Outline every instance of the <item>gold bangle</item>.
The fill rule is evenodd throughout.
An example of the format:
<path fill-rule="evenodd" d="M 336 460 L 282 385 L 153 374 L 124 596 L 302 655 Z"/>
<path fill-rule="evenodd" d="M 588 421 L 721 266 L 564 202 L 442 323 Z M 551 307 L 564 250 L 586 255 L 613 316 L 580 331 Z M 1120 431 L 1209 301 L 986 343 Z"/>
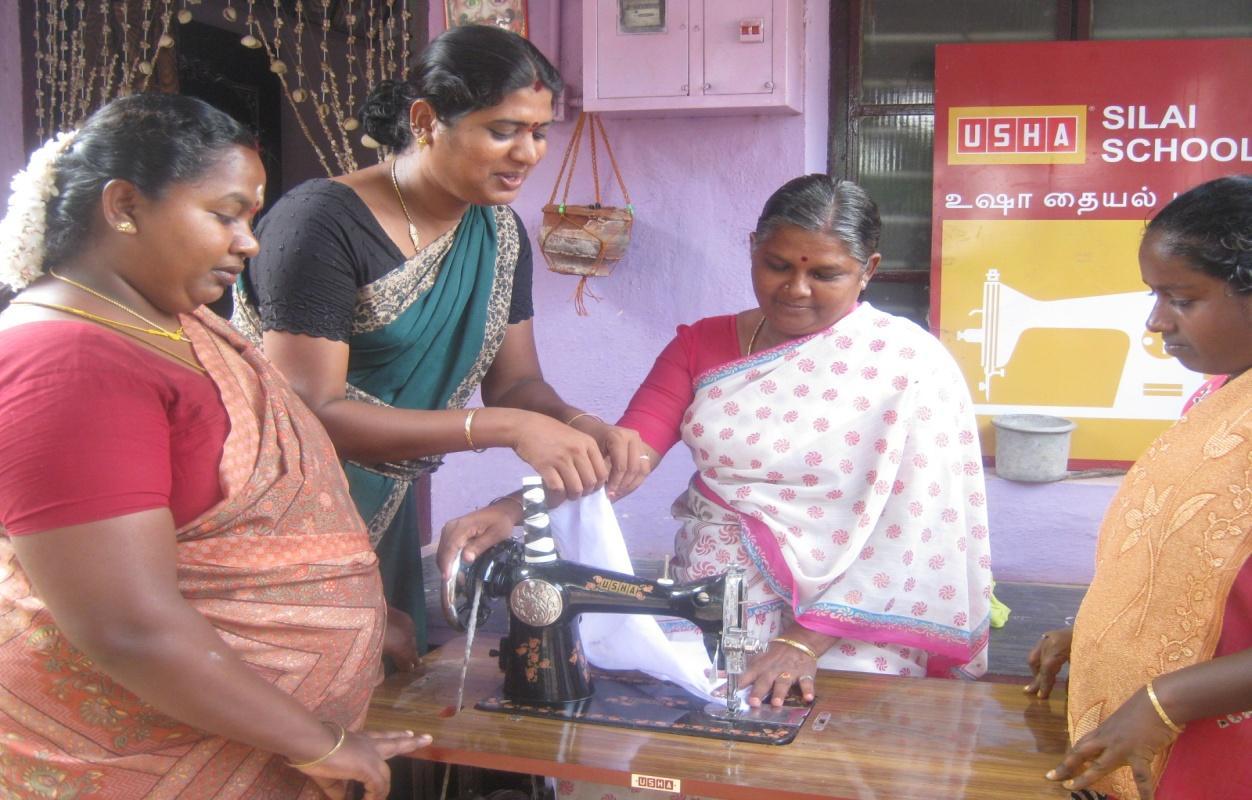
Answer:
<path fill-rule="evenodd" d="M 567 425 L 572 426 L 575 421 L 584 416 L 593 418 L 601 423 L 605 422 L 602 418 L 595 414 L 590 412 L 581 412 L 569 418 L 565 423 Z"/>
<path fill-rule="evenodd" d="M 1176 734 L 1182 734 L 1183 728 L 1179 726 L 1171 719 L 1163 708 L 1155 692 L 1151 679 L 1146 685 L 1146 692 L 1148 697 L 1160 719 L 1170 730 Z"/>
<path fill-rule="evenodd" d="M 330 750 L 321 756 L 310 761 L 299 763 L 288 761 L 288 766 L 298 769 L 305 769 L 316 765 L 325 761 L 334 755 L 345 744 L 347 733 L 347 729 L 341 724 L 334 722 L 323 722 L 322 725 L 328 727 L 333 724 L 338 730 L 337 740 Z"/>
<path fill-rule="evenodd" d="M 783 644 L 789 646 L 802 652 L 817 661 L 819 655 L 811 648 L 805 644 L 799 641 L 783 637 L 775 637 L 769 642 Z"/>
<path fill-rule="evenodd" d="M 471 428 L 473 419 L 479 408 L 473 408 L 467 414 L 464 421 L 464 436 L 467 444 L 470 450 L 477 453 L 485 452 L 486 448 L 477 448 L 472 438 Z"/>

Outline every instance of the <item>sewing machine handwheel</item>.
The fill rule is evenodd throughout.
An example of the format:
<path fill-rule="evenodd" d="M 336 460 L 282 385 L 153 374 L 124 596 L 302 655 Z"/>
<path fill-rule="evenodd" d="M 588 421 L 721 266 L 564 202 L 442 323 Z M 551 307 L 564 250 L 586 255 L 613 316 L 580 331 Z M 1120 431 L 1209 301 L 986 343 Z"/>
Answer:
<path fill-rule="evenodd" d="M 463 632 L 467 631 L 472 604 L 475 585 L 483 580 L 478 564 L 465 564 L 462 559 L 462 554 L 459 550 L 455 556 L 456 568 L 452 575 L 443 580 L 441 598 L 445 620 L 454 631 Z M 478 624 L 485 622 L 490 613 L 490 608 L 485 598 L 481 598 L 478 611 Z"/>

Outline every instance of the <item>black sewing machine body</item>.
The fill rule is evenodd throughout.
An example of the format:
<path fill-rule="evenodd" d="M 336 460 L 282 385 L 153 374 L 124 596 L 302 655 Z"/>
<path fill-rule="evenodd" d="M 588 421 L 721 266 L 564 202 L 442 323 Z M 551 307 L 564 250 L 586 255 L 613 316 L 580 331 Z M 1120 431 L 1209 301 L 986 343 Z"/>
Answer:
<path fill-rule="evenodd" d="M 550 528 L 542 484 L 537 477 L 523 480 L 524 541 L 508 540 L 495 545 L 467 566 L 456 554 L 457 571 L 444 581 L 442 597 L 445 616 L 455 629 L 466 630 L 486 620 L 490 606 L 481 600 L 506 597 L 510 632 L 500 641 L 499 663 L 504 675 L 503 696 L 487 698 L 475 705 L 479 709 L 754 742 L 785 744 L 793 739 L 810 708 L 789 702 L 779 709 L 768 705 L 750 709 L 737 697 L 738 679 L 747 669 L 747 656 L 763 649 L 745 630 L 743 571 L 735 566 L 718 576 L 679 585 L 669 579 L 668 562 L 661 578 L 650 580 L 560 559 Z M 608 690 L 599 698 L 593 690 L 592 673 L 579 635 L 579 616 L 584 613 L 660 615 L 687 619 L 700 629 L 713 666 L 726 674 L 725 701 L 712 703 L 645 675 L 633 680 L 622 673 L 602 673 Z"/>
<path fill-rule="evenodd" d="M 527 562 L 522 543 L 512 540 L 495 545 L 471 565 L 454 601 L 457 627 L 468 627 L 473 588 L 481 583 L 483 598 L 508 598 L 509 634 L 500 641 L 499 661 L 505 676 L 504 695 L 515 702 L 549 704 L 580 703 L 593 695 L 591 675 L 578 632 L 578 615 L 591 612 L 661 615 L 687 619 L 703 631 L 711 660 L 718 661 L 726 618 L 727 574 L 679 586 L 668 580 L 650 580 L 559 559 L 538 563 Z M 737 614 L 741 585 L 732 578 L 730 582 L 734 596 L 733 605 Z M 486 605 L 480 605 L 479 623 L 486 619 Z"/>

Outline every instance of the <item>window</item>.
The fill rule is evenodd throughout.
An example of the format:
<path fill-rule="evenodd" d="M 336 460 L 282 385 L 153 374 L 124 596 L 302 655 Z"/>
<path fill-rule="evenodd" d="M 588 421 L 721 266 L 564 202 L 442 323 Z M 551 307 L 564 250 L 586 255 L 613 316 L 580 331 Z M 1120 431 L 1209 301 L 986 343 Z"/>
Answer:
<path fill-rule="evenodd" d="M 934 45 L 944 43 L 1012 42 L 1066 39 L 1215 38 L 1252 36 L 1252 4 L 1244 0 L 1080 0 L 967 0 L 937 3 L 932 0 L 836 0 L 832 6 L 832 53 L 847 53 L 847 59 L 832 58 L 829 172 L 860 182 L 878 203 L 883 217 L 882 264 L 866 295 L 878 307 L 925 324 L 929 302 L 934 115 Z"/>

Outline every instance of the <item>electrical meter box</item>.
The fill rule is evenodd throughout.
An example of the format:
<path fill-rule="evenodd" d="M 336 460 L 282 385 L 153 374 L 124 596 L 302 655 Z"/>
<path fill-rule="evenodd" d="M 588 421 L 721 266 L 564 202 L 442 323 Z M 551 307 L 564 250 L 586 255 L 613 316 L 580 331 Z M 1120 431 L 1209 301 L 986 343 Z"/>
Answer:
<path fill-rule="evenodd" d="M 803 0 L 584 0 L 584 51 L 583 106 L 586 111 L 607 112 L 720 114 L 797 113 L 802 111 Z"/>

